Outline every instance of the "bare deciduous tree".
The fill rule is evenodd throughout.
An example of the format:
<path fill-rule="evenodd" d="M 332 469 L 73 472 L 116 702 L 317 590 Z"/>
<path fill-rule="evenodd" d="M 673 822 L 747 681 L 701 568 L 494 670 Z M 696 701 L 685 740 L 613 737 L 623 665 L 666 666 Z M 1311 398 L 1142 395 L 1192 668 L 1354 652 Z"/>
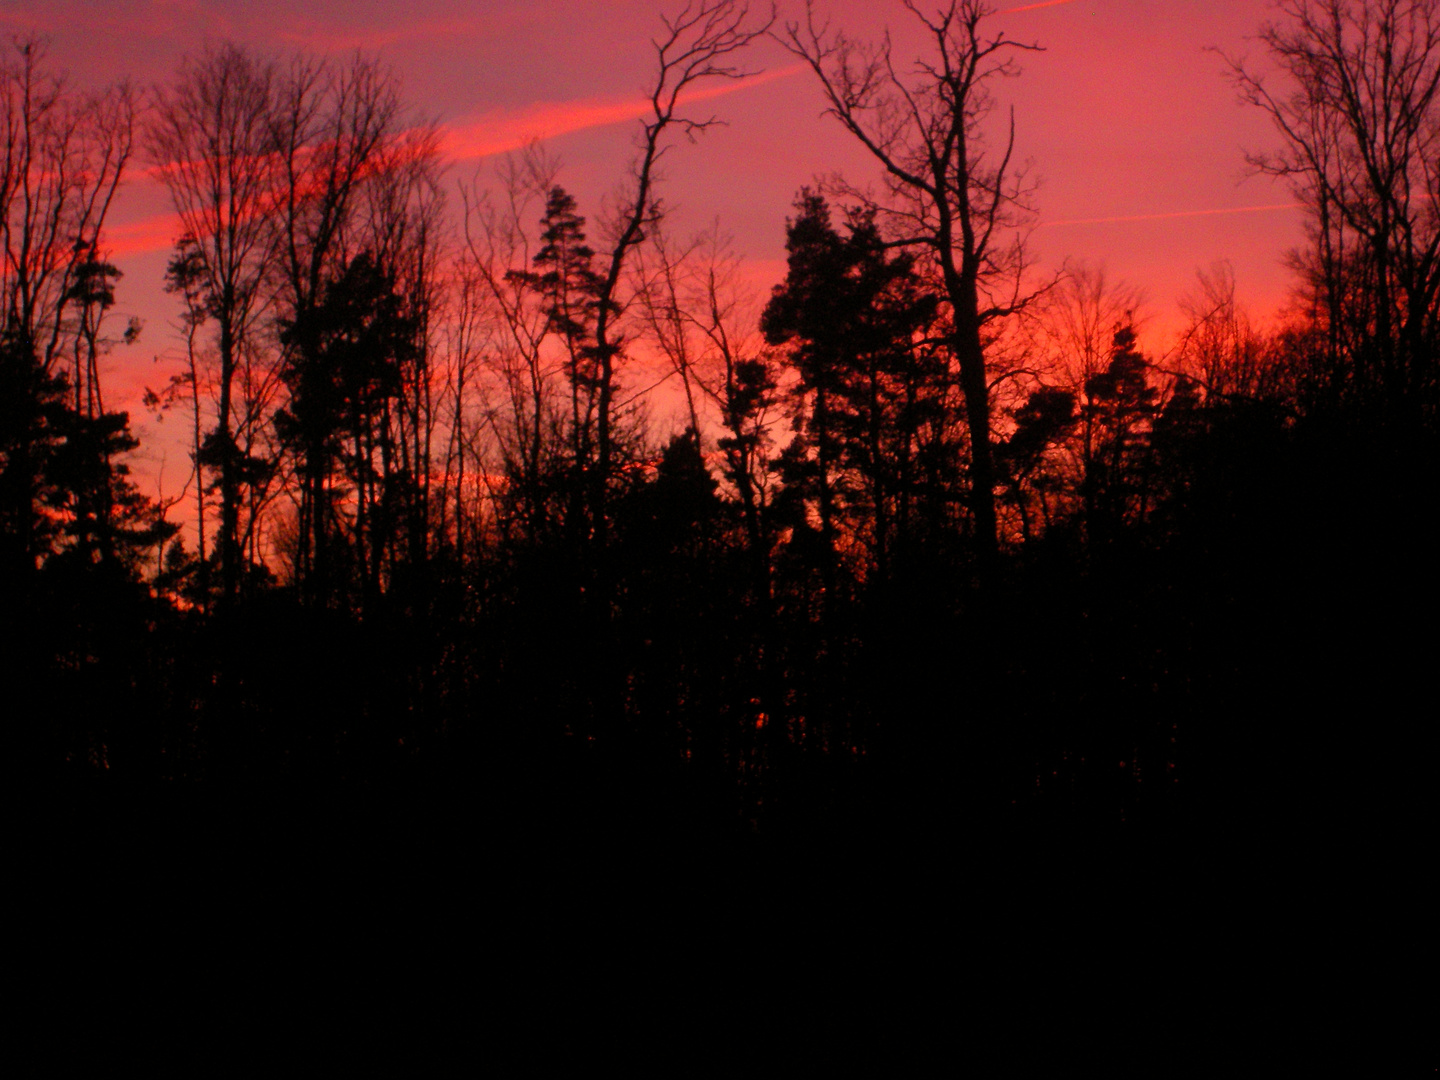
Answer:
<path fill-rule="evenodd" d="M 15 567 L 35 568 L 58 524 L 40 505 L 46 457 L 60 442 L 58 403 L 63 389 L 74 420 L 101 421 L 103 405 L 97 360 L 104 348 L 101 325 L 114 300 L 113 286 L 119 272 L 105 260 L 102 230 L 132 157 L 136 110 L 135 95 L 125 83 L 93 94 L 80 93 L 47 66 L 45 41 L 32 37 L 15 39 L 13 56 L 0 61 L 0 316 L 0 345 L 5 419 L 0 437 L 0 510 Z M 91 462 L 92 495 L 107 502 L 114 493 L 111 485 L 125 470 L 111 466 L 111 448 L 130 440 L 120 416 L 104 419 L 118 438 L 97 440 L 101 460 Z M 109 508 L 86 503 L 77 491 L 76 499 L 64 513 L 107 516 Z M 71 521 L 67 527 L 77 536 L 102 526 Z"/>
<path fill-rule="evenodd" d="M 650 340 L 670 365 L 671 373 L 680 379 L 686 407 L 690 437 L 700 444 L 702 428 L 697 392 L 696 317 L 688 302 L 694 298 L 690 263 L 696 254 L 700 241 L 685 246 L 677 245 L 661 226 L 652 230 L 649 244 L 639 249 L 635 263 L 635 295 L 641 321 Z"/>
<path fill-rule="evenodd" d="M 478 447 L 479 421 L 474 404 L 483 379 L 483 365 L 487 356 L 495 352 L 498 327 L 492 316 L 487 285 L 463 251 L 450 262 L 446 286 L 447 304 L 443 330 L 445 359 L 442 388 L 435 408 L 444 426 L 443 470 L 437 508 L 436 536 L 442 545 L 450 545 L 457 564 L 463 565 L 473 537 L 477 538 L 483 510 L 481 502 L 469 493 L 484 476 Z"/>
<path fill-rule="evenodd" d="M 1382 397 L 1388 409 L 1436 409 L 1438 390 L 1436 350 L 1440 345 L 1440 2 L 1431 0 L 1280 0 L 1276 8 L 1283 20 L 1264 25 L 1259 37 L 1281 78 L 1231 57 L 1231 74 L 1242 99 L 1267 113 L 1283 140 L 1280 151 L 1249 157 L 1256 171 L 1288 181 L 1308 209 L 1312 248 L 1297 259 L 1314 295 L 1315 315 L 1327 334 L 1326 357 L 1337 392 Z"/>
<path fill-rule="evenodd" d="M 637 264 L 639 305 L 652 341 L 681 380 L 693 438 L 701 442 L 706 402 L 718 413 L 723 433 L 717 443 L 723 458 L 723 474 L 741 505 L 757 596 L 767 600 L 769 551 L 765 519 L 770 457 L 769 432 L 778 411 L 777 381 L 760 334 L 756 332 L 761 304 L 741 283 L 742 260 L 730 249 L 729 242 L 716 225 L 681 248 L 657 230 Z"/>
<path fill-rule="evenodd" d="M 606 500 L 612 471 L 616 365 L 625 345 L 621 322 L 627 303 L 622 293 L 632 252 L 644 241 L 647 231 L 664 213 L 655 191 L 658 164 L 666 151 L 666 136 L 677 129 L 692 139 L 718 121 L 712 116 L 702 120 L 685 114 L 682 96 L 698 84 L 713 80 L 735 80 L 753 73 L 736 62 L 740 53 L 771 28 L 775 15 L 754 23 L 747 4 L 735 0 L 691 0 L 675 17 L 663 19 L 665 33 L 653 41 L 658 69 L 648 95 L 649 115 L 642 122 L 639 151 L 633 165 L 633 180 L 614 216 L 608 253 L 603 253 L 596 299 L 595 349 L 598 391 L 596 427 L 597 463 L 591 486 L 591 513 L 597 548 L 605 548 L 607 531 Z"/>
<path fill-rule="evenodd" d="M 907 71 L 896 63 L 888 34 L 878 45 L 859 42 L 817 20 L 815 0 L 806 0 L 806 19 L 786 25 L 781 43 L 813 69 L 825 96 L 830 114 L 861 143 L 884 171 L 888 197 L 877 205 L 896 243 L 922 248 L 950 312 L 950 347 L 958 368 L 970 437 L 971 503 L 982 577 L 990 575 L 998 549 L 990 395 L 986 350 L 990 324 L 1025 307 L 1032 297 L 1023 292 L 1024 250 L 1017 227 L 1029 216 L 1030 187 L 1016 159 L 1013 110 L 998 147 L 988 148 L 984 128 L 994 108 L 993 82 L 1019 73 L 1013 56 L 1039 47 L 984 33 L 983 22 L 994 10 L 982 0 L 950 0 L 931 15 L 911 0 L 904 6 L 920 24 L 932 48 Z M 862 189 L 846 187 L 841 193 L 874 204 Z"/>
<path fill-rule="evenodd" d="M 218 471 L 221 509 L 217 545 L 220 559 L 222 596 L 228 604 L 239 588 L 244 544 L 240 527 L 247 443 L 253 443 L 261 416 L 255 393 L 263 381 L 245 370 L 258 343 L 254 339 L 268 303 L 267 278 L 273 265 L 275 202 L 279 177 L 272 142 L 276 75 L 273 67 L 232 44 L 206 50 L 199 58 L 183 65 L 172 87 L 156 89 L 154 114 L 147 133 L 149 155 L 168 189 L 183 230 L 171 270 L 172 286 L 188 295 L 191 318 L 204 314 L 215 322 L 219 372 L 216 381 L 216 428 L 205 437 L 204 464 Z"/>
<path fill-rule="evenodd" d="M 0 233 L 3 237 L 3 261 L 0 265 L 0 295 L 6 332 L 33 348 L 45 371 L 51 373 L 68 346 L 84 335 L 75 313 L 86 293 L 75 286 L 87 267 L 97 265 L 101 230 L 132 156 L 136 109 L 134 92 L 125 84 L 94 94 L 79 94 L 46 66 L 46 44 L 36 37 L 16 40 L 14 58 L 0 67 L 0 123 L 3 127 L 3 158 L 0 162 Z M 84 385 L 88 372 L 77 367 L 73 374 L 76 388 Z"/>
<path fill-rule="evenodd" d="M 531 284 L 530 269 L 539 244 L 531 229 L 555 184 L 557 165 L 534 145 L 521 154 L 503 158 L 498 169 L 498 189 L 492 193 L 481 189 L 479 177 L 461 189 L 465 205 L 466 275 L 477 291 L 473 300 L 491 328 L 485 368 L 492 383 L 484 413 L 512 488 L 506 507 L 531 543 L 541 540 L 551 524 L 547 479 L 558 444 L 560 419 L 553 385 L 563 366 L 546 355 L 545 344 L 551 329 L 543 300 Z"/>
<path fill-rule="evenodd" d="M 415 373 L 428 362 L 427 316 L 439 206 L 434 125 L 411 125 L 402 107 L 397 76 L 378 61 L 358 55 L 343 67 L 299 56 L 279 78 L 270 135 L 278 172 L 274 224 L 277 254 L 276 315 L 283 330 L 281 371 L 290 389 L 291 449 L 299 488 L 298 568 L 310 600 L 324 604 L 341 582 L 330 538 L 344 524 L 338 500 L 335 445 L 338 401 L 328 387 L 338 376 L 328 371 L 322 309 L 332 288 L 357 288 L 350 302 L 364 296 L 381 305 L 416 337 L 382 362 L 405 366 L 410 385 L 402 403 L 398 385 L 367 402 L 346 401 L 347 417 L 352 443 L 346 468 L 352 475 L 354 553 L 360 582 L 370 593 L 380 588 L 382 563 L 394 569 L 399 529 L 377 523 L 376 512 L 393 476 L 428 477 L 428 447 L 419 447 L 416 434 L 429 430 L 433 419 L 428 383 L 421 389 Z M 415 532 L 417 507 L 408 486 L 403 496 L 406 531 Z M 424 541 L 412 535 L 409 554 L 424 555 Z M 367 268 L 350 279 L 359 259 Z M 297 408 L 296 399 L 309 395 L 308 405 Z M 405 286 L 419 291 L 399 296 Z"/>
<path fill-rule="evenodd" d="M 1108 362 L 1115 330 L 1133 320 L 1144 299 L 1141 290 L 1125 282 L 1113 280 L 1103 266 L 1076 263 L 1069 270 L 1064 280 L 1050 293 L 1039 312 L 1045 348 L 1057 368 L 1056 375 L 1065 387 L 1079 393 L 1086 381 L 1103 371 Z"/>
<path fill-rule="evenodd" d="M 1257 329 L 1238 297 L 1234 268 L 1229 262 L 1219 262 L 1209 269 L 1197 272 L 1195 288 L 1180 298 L 1179 305 L 1187 320 L 1178 351 L 1179 367 L 1185 375 L 1196 380 L 1205 391 L 1207 398 L 1220 399 L 1237 396 L 1257 397 L 1273 394 L 1278 388 L 1275 382 L 1276 373 L 1268 366 L 1265 336 Z"/>
<path fill-rule="evenodd" d="M 1112 360 L 1116 331 L 1133 324 L 1144 296 L 1139 289 L 1127 283 L 1111 279 L 1104 267 L 1077 262 L 1037 310 L 1044 350 L 1053 368 L 1053 381 L 1079 405 L 1078 426 L 1068 456 L 1069 486 L 1091 498 L 1091 487 L 1086 480 L 1095 474 L 1101 436 L 1097 413 L 1089 396 L 1095 380 L 1106 371 Z"/>

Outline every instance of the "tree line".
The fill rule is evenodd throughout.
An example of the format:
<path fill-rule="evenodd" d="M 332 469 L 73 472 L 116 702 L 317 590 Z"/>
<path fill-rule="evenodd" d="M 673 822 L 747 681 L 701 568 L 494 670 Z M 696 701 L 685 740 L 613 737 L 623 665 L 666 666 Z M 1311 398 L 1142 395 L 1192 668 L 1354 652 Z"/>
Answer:
<path fill-rule="evenodd" d="M 456 186 L 447 177 L 439 129 L 403 100 L 396 75 L 375 59 L 272 58 L 224 44 L 186 60 L 166 86 L 81 93 L 52 69 L 39 39 L 18 39 L 2 71 L 0 513 L 10 671 L 25 769 L 49 775 L 111 771 L 167 782 L 358 779 L 420 760 L 502 761 L 537 776 L 581 762 L 669 777 L 746 814 L 802 813 L 857 777 L 927 806 L 962 792 L 1005 814 L 1037 807 L 1123 818 L 1173 807 L 1190 778 L 1213 786 L 1235 754 L 1275 764 L 1300 735 L 1270 720 L 1286 672 L 1311 687 L 1354 612 L 1381 610 L 1351 571 L 1388 551 L 1400 578 L 1427 596 L 1418 512 L 1432 497 L 1440 301 L 1440 7 L 1431 0 L 1287 0 L 1261 35 L 1272 69 L 1229 63 L 1237 93 L 1273 119 L 1281 149 L 1250 164 L 1289 183 L 1307 210 L 1291 307 L 1270 321 L 1248 314 L 1226 265 L 1203 271 L 1183 305 L 1184 331 L 1162 356 L 1141 348 L 1137 290 L 1079 262 L 1045 279 L 1026 251 L 1036 194 L 994 96 L 1032 46 L 992 32 L 981 0 L 907 8 L 927 43 L 920 67 L 834 29 L 811 3 L 789 23 L 733 0 L 696 0 L 663 22 L 625 194 L 594 220 L 538 146 Z M 766 35 L 808 65 L 835 120 L 874 158 L 879 188 L 837 181 L 799 192 L 785 228 L 787 276 L 757 298 L 721 230 L 675 236 L 658 162 L 716 121 L 685 103 L 687 90 L 748 75 L 747 49 Z M 107 260 L 106 219 L 122 182 L 140 166 L 163 182 L 180 224 L 165 279 L 181 314 L 186 366 L 146 404 L 187 418 L 192 472 L 184 504 L 157 505 L 129 476 L 129 417 L 106 408 L 99 359 L 141 328 L 112 326 L 119 270 Z M 681 432 L 656 437 L 656 377 L 686 417 Z M 1381 634 L 1359 650 L 1377 664 L 1393 644 Z"/>

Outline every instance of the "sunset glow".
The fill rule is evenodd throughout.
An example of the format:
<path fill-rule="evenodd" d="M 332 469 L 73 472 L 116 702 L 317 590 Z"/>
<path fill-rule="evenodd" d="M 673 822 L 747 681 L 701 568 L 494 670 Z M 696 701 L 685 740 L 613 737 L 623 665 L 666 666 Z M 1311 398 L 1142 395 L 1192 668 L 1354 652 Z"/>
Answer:
<path fill-rule="evenodd" d="M 644 120 L 651 111 L 651 103 L 643 98 L 625 101 L 578 101 L 559 103 L 538 103 L 515 112 L 491 114 L 445 126 L 444 149 L 457 162 L 470 161 L 520 149 L 532 143 L 591 129 Z M 731 82 L 720 83 L 699 89 L 685 96 L 681 104 L 689 106 L 748 91 L 780 79 L 793 78 L 806 70 L 803 65 L 792 64 Z"/>
<path fill-rule="evenodd" d="M 566 1076 L 653 1063 L 668 1074 L 1075 1075 L 1296 1073 L 1295 1033 L 1272 1020 L 1286 973 L 1330 992 L 1316 917 L 1345 954 L 1374 952 L 1348 894 L 1372 896 L 1405 941 L 1428 930 L 1390 915 L 1432 841 L 1433 780 L 1396 777 L 1391 761 L 1428 762 L 1436 567 L 1440 392 L 1440 0 L 80 0 L 0 0 L 0 706 L 17 860 L 10 890 L 55 920 L 11 920 L 43 971 L 17 980 L 50 1014 L 20 1059 L 184 1060 L 202 1074 L 308 1032 L 331 1049 L 329 977 L 418 1055 L 447 1030 L 486 1071 Z"/>
<path fill-rule="evenodd" d="M 1260 312 L 1285 301 L 1284 254 L 1299 238 L 1297 215 L 1283 193 L 1259 181 L 1244 182 L 1243 151 L 1269 146 L 1273 136 L 1257 118 L 1239 109 L 1209 46 L 1238 52 L 1254 28 L 1254 4 L 1227 0 L 1182 15 L 1133 0 L 1085 3 L 1051 0 L 1005 8 L 998 17 L 1010 37 L 1039 43 L 1047 51 L 1023 57 L 1024 76 L 1003 87 L 1002 107 L 1015 107 L 1018 148 L 1041 180 L 1035 248 L 1043 269 L 1073 258 L 1101 264 L 1146 291 L 1152 332 L 1173 326 L 1173 301 L 1192 286 L 1195 270 L 1225 258 L 1234 264 L 1240 288 Z M 399 15 L 390 4 L 310 4 L 300 13 L 274 2 L 204 4 L 125 0 L 96 13 L 74 0 L 0 11 L 0 24 L 50 35 L 53 59 L 83 86 L 128 77 L 143 86 L 167 80 L 185 55 L 222 36 L 279 55 L 298 49 L 333 55 L 374 50 L 400 72 L 417 115 L 438 120 L 452 183 L 539 139 L 563 162 L 567 181 L 593 213 L 621 179 L 647 101 L 638 94 L 650 60 L 656 8 L 635 0 L 594 9 L 563 0 L 527 8 L 435 0 Z M 665 199 L 675 207 L 680 231 L 719 223 L 750 262 L 745 274 L 767 290 L 782 263 L 783 220 L 797 189 L 837 170 L 865 184 L 878 179 L 871 161 L 826 118 L 811 76 L 791 57 L 767 45 L 745 61 L 754 77 L 699 87 L 687 100 L 725 123 L 667 156 Z M 111 358 L 118 399 L 135 403 L 142 388 L 178 360 L 174 305 L 159 290 L 166 252 L 178 228 L 159 185 L 137 172 L 116 206 L 108 245 L 126 274 L 118 297 L 121 309 L 145 321 L 142 343 Z M 893 30 L 897 58 L 922 45 L 899 2 L 877 6 L 838 0 L 817 9 L 856 36 Z M 90 49 L 95 24 L 125 27 L 133 47 L 120 54 Z M 144 431 L 163 442 L 175 433 L 134 411 Z"/>
<path fill-rule="evenodd" d="M 1304 207 L 1301 203 L 1285 203 L 1270 205 L 1183 211 L 1164 213 L 1066 220 L 1046 220 L 1041 223 L 1041 227 L 1050 227 L 1171 220 L 1185 218 L 1225 215 L 1261 213 L 1296 210 Z"/>

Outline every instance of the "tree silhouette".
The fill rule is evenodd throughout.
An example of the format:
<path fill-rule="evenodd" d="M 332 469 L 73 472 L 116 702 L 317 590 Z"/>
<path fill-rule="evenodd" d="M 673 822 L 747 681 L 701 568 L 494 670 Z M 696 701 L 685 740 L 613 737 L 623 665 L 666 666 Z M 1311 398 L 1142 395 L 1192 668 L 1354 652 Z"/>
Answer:
<path fill-rule="evenodd" d="M 21 341 L 9 335 L 0 340 L 0 377 L 3 381 L 0 410 L 0 535 L 3 539 L 5 574 L 16 589 L 24 589 L 56 539 L 56 525 L 46 508 L 64 495 L 47 490 L 50 460 L 62 444 L 67 423 L 67 384 L 62 374 L 47 375 L 33 352 Z"/>
<path fill-rule="evenodd" d="M 1301 304 L 1271 323 L 1247 313 L 1227 264 L 1204 271 L 1182 303 L 1178 338 L 1137 332 L 1138 291 L 1075 261 L 1040 305 L 1025 289 L 1027 190 L 1008 135 L 986 144 L 995 81 L 1011 73 L 1012 42 L 987 35 L 983 4 L 910 5 L 932 61 L 913 70 L 808 20 L 784 36 L 820 76 L 833 112 L 890 176 L 878 197 L 839 183 L 801 193 L 785 226 L 785 280 L 762 296 L 719 228 L 679 242 L 658 192 L 665 148 L 713 122 L 691 111 L 732 77 L 759 24 L 740 3 L 700 0 L 665 23 L 630 184 L 590 220 L 535 146 L 461 187 L 465 222 L 447 213 L 437 130 L 408 109 L 394 73 L 372 58 L 269 60 L 212 48 L 155 93 L 151 150 L 184 220 L 166 275 L 187 350 L 152 410 L 189 395 L 196 551 L 140 492 L 138 448 L 103 361 L 139 330 L 115 325 L 137 276 L 121 279 L 102 224 L 126 157 L 129 95 L 76 96 L 23 41 L 0 81 L 0 631 L 8 776 L 31 783 L 28 814 L 48 855 L 96 881 L 86 842 L 145 880 L 158 865 L 189 881 L 207 857 L 232 881 L 252 870 L 293 894 L 345 864 L 337 894 L 400 882 L 426 905 L 474 856 L 529 899 L 581 905 L 693 860 L 698 888 L 614 892 L 644 920 L 671 908 L 666 945 L 721 927 L 742 966 L 804 936 L 836 967 L 914 919 L 910 874 L 929 865 L 948 883 L 956 842 L 977 881 L 1011 880 L 1037 906 L 1148 874 L 1158 860 L 1254 884 L 1293 848 L 1332 858 L 1393 757 L 1423 746 L 1424 621 L 1434 605 L 1433 293 L 1427 292 L 1432 128 L 1405 142 L 1429 46 L 1404 44 L 1431 7 L 1285 2 L 1271 40 L 1298 93 L 1258 99 L 1302 131 L 1277 164 L 1312 206 L 1313 246 L 1299 259 Z M 406 941 L 418 925 L 464 926 L 426 911 L 386 922 Z M 1390 137 L 1414 180 L 1406 204 L 1389 174 Z M 1082 933 L 1131 953 L 1135 900 L 1118 935 Z M 1366 125 L 1394 106 L 1380 143 L 1357 136 Z M 775 879 L 817 881 L 797 902 Z M 597 923 L 545 910 L 548 927 Z M 551 880 L 503 864 L 560 866 Z M 691 900 L 731 888 L 709 913 Z"/>
<path fill-rule="evenodd" d="M 787 24 L 782 43 L 811 67 L 823 90 L 831 113 L 884 168 L 889 198 L 874 207 L 891 222 L 895 239 L 921 252 L 947 308 L 950 350 L 957 366 L 970 436 L 970 500 L 982 577 L 990 577 L 998 554 L 990 390 L 986 353 L 987 326 L 1025 307 L 1034 297 L 1023 292 L 1024 250 L 1014 229 L 1029 211 L 1023 171 L 1014 164 L 1015 130 L 1012 114 L 1004 146 L 992 158 L 985 145 L 982 126 L 995 105 L 990 84 L 1016 74 L 1013 52 L 1038 49 L 999 35 L 987 38 L 981 26 L 994 9 L 979 0 L 952 0 L 930 16 L 909 0 L 905 6 L 921 25 L 932 50 L 907 76 L 895 65 L 888 37 L 880 46 L 863 44 L 817 24 L 814 0 L 807 0 L 805 21 Z M 846 189 L 863 203 L 866 194 Z"/>
<path fill-rule="evenodd" d="M 255 435 L 257 403 L 243 372 L 258 343 L 254 340 L 270 299 L 265 286 L 275 258 L 273 217 L 279 175 L 272 142 L 276 69 L 232 44 L 212 49 L 182 68 L 172 87 L 158 89 L 148 133 L 148 152 L 166 186 L 184 228 L 170 270 L 172 287 L 190 298 L 189 310 L 197 325 L 202 312 L 216 327 L 218 358 L 216 426 L 204 436 L 197 459 L 197 469 L 211 468 L 218 477 L 220 519 L 217 543 L 221 576 L 221 597 L 227 605 L 235 601 L 243 575 L 242 504 L 247 483 L 264 472 L 264 463 L 245 450 Z"/>
<path fill-rule="evenodd" d="M 520 280 L 539 295 L 547 332 L 558 337 L 563 349 L 565 374 L 569 387 L 569 425 L 570 475 L 566 483 L 565 528 L 578 554 L 588 553 L 592 529 L 588 519 L 588 495 L 595 463 L 595 421 L 599 390 L 599 377 L 594 335 L 600 284 L 593 250 L 586 241 L 585 219 L 577 213 L 575 199 L 558 185 L 548 192 L 539 238 L 541 243 L 533 258 L 534 270 L 509 272 L 512 280 Z M 533 489 L 539 486 L 537 451 L 533 446 L 529 458 L 532 476 L 519 478 Z M 538 490 L 528 496 L 531 518 L 538 519 L 543 512 Z M 537 398 L 535 423 L 540 423 L 541 406 Z"/>
<path fill-rule="evenodd" d="M 945 396 L 945 371 L 918 342 L 935 317 L 937 302 L 918 282 L 910 255 L 889 256 L 870 212 L 851 216 L 844 237 L 831 224 L 829 207 L 821 197 L 806 192 L 797 203 L 798 214 L 788 227 L 789 272 L 762 315 L 761 325 L 771 344 L 793 344 L 790 358 L 800 376 L 796 388 L 802 399 L 796 420 L 814 454 L 813 466 L 797 442 L 786 460 L 794 493 L 815 499 L 828 587 L 834 588 L 834 549 L 845 515 L 856 519 L 845 531 L 862 526 L 877 574 L 886 577 L 896 540 L 907 530 L 916 489 L 915 462 L 923 409 Z"/>
<path fill-rule="evenodd" d="M 1435 359 L 1440 345 L 1440 190 L 1435 163 L 1440 157 L 1440 5 L 1433 0 L 1383 0 L 1359 5 L 1341 0 L 1286 0 L 1277 7 L 1283 20 L 1265 25 L 1259 36 L 1287 85 L 1281 86 L 1237 59 L 1229 62 L 1241 99 L 1268 114 L 1285 145 L 1279 153 L 1250 156 L 1256 171 L 1288 181 L 1308 210 L 1311 248 L 1297 258 L 1323 340 L 1325 393 L 1333 399 L 1354 396 L 1376 403 L 1394 418 L 1433 423 L 1440 385 Z"/>
<path fill-rule="evenodd" d="M 649 110 L 641 122 L 640 150 L 632 166 L 633 186 L 627 191 L 611 225 L 613 240 L 601 257 L 595 308 L 596 414 L 596 466 L 590 481 L 590 512 L 598 549 L 604 550 L 608 526 L 605 507 L 614 461 L 615 368 L 624 348 L 623 316 L 628 305 L 621 292 L 634 252 L 663 213 L 657 194 L 658 165 L 667 148 L 666 140 L 677 129 L 692 139 L 715 123 L 713 118 L 697 119 L 682 109 L 681 97 L 704 82 L 739 79 L 750 73 L 735 61 L 758 38 L 767 33 L 775 17 L 752 23 L 748 4 L 733 0 L 697 0 L 684 6 L 674 17 L 661 16 L 665 32 L 653 42 L 657 66 L 648 95 Z"/>
<path fill-rule="evenodd" d="M 1021 407 L 1014 411 L 1015 430 L 997 448 L 997 462 L 1009 482 L 1008 499 L 1020 514 L 1022 539 L 1028 542 L 1047 531 L 1065 508 L 1067 483 L 1063 474 L 1049 460 L 1052 451 L 1071 437 L 1078 419 L 1075 392 L 1058 387 L 1040 386 L 1030 393 Z M 1037 507 L 1042 518 L 1038 524 L 1033 518 Z"/>
<path fill-rule="evenodd" d="M 1083 483 L 1087 537 L 1096 546 L 1110 542 L 1123 523 L 1143 521 L 1150 495 L 1149 429 L 1158 411 L 1158 391 L 1149 383 L 1147 362 L 1137 349 L 1134 327 L 1122 326 L 1115 332 L 1111 358 L 1105 369 L 1086 380 L 1081 410 L 1090 432 L 1085 459 Z"/>
<path fill-rule="evenodd" d="M 126 440 L 124 417 L 105 415 L 97 364 L 104 347 L 100 329 L 113 299 L 114 268 L 100 255 L 106 218 L 132 157 L 136 104 L 133 92 L 123 84 L 95 94 L 81 94 L 48 69 L 45 43 L 38 38 L 17 38 L 0 71 L 0 120 L 5 140 L 0 172 L 0 334 L 6 390 L 3 473 L 6 561 L 23 587 L 65 534 L 103 537 L 108 527 L 110 480 L 98 484 L 77 458 L 82 441 L 100 471 L 109 470 L 108 454 Z M 70 481 L 87 472 L 86 492 L 67 492 L 54 472 L 68 444 Z M 109 433 L 92 439 L 81 431 L 92 420 Z M 87 523 L 77 525 L 71 515 L 78 513 Z"/>
<path fill-rule="evenodd" d="M 405 497 L 397 491 L 415 479 L 399 465 L 393 418 L 401 395 L 402 369 L 415 348 L 415 321 L 404 310 L 393 278 L 380 269 L 367 252 L 351 261 L 337 279 L 327 284 L 319 301 L 283 330 L 290 357 L 283 374 L 291 396 L 276 418 L 277 431 L 295 451 L 310 534 L 302 543 L 302 584 L 311 601 L 325 607 L 350 576 L 336 544 L 350 534 L 354 579 L 363 595 L 373 601 L 382 589 L 382 574 L 387 564 L 393 571 L 398 549 L 396 505 Z M 353 510 L 343 504 L 353 499 Z"/>

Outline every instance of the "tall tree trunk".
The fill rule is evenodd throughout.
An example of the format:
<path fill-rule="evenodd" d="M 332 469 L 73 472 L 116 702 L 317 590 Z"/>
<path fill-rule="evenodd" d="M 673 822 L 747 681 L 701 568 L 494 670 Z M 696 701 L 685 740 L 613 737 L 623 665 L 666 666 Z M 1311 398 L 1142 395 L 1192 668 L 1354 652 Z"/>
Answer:
<path fill-rule="evenodd" d="M 236 447 L 231 424 L 235 367 L 235 338 L 230 319 L 222 315 L 220 322 L 220 349 L 221 379 L 217 441 L 217 446 L 221 455 L 221 517 L 219 542 L 221 559 L 222 603 L 232 605 L 239 590 L 240 554 L 238 540 L 239 504 L 239 483 L 235 461 Z"/>

